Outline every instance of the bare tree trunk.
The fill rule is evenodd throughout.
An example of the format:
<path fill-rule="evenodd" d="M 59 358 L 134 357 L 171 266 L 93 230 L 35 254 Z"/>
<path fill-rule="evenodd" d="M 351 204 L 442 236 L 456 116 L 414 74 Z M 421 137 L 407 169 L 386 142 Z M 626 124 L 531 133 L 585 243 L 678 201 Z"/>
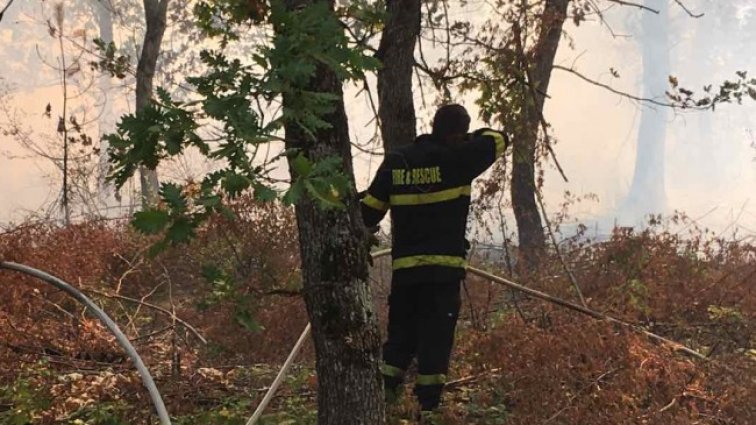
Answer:
<path fill-rule="evenodd" d="M 141 54 L 138 63 L 136 79 L 136 109 L 138 111 L 148 106 L 153 94 L 153 82 L 158 58 L 167 22 L 167 7 L 170 0 L 143 0 L 145 12 L 146 30 Z M 140 177 L 142 200 L 143 207 L 148 207 L 157 204 L 158 200 L 159 181 L 156 170 L 140 167 Z"/>
<path fill-rule="evenodd" d="M 634 175 L 630 190 L 619 214 L 626 221 L 636 222 L 642 218 L 644 214 L 664 212 L 666 204 L 665 179 L 665 143 L 668 113 L 666 108 L 643 108 L 639 127 Z M 642 19 L 642 35 L 640 39 L 643 59 L 643 95 L 648 98 L 663 97 L 667 88 L 670 71 L 669 42 L 669 25 L 668 6 L 666 2 L 646 0 L 646 5 L 658 10 L 658 14 L 644 13 Z"/>
<path fill-rule="evenodd" d="M 111 77 L 109 73 L 103 72 L 99 79 L 98 85 L 103 103 L 102 111 L 98 121 L 99 135 L 108 134 L 114 130 L 115 126 L 115 119 L 112 108 L 112 103 L 109 98 L 112 86 L 111 83 Z M 98 191 L 98 196 L 100 201 L 107 205 L 114 193 L 113 185 L 106 180 L 110 169 L 108 153 L 108 143 L 106 139 L 101 138 L 99 160 Z M 111 9 L 111 4 L 97 0 L 93 0 L 93 7 L 98 25 L 99 31 L 99 38 L 107 44 L 114 42 L 113 31 L 113 16 L 114 10 Z"/>
<path fill-rule="evenodd" d="M 513 141 L 513 163 L 511 193 L 514 212 L 518 229 L 520 251 L 529 265 L 534 265 L 546 246 L 542 220 L 537 206 L 536 195 L 537 186 L 535 177 L 536 147 L 546 94 L 549 86 L 553 64 L 561 36 L 569 0 L 547 0 L 544 8 L 538 41 L 534 49 L 532 64 L 528 73 L 532 88 L 525 97 L 527 104 L 523 112 L 523 122 L 518 127 L 520 135 L 516 133 Z"/>
<path fill-rule="evenodd" d="M 414 54 L 416 42 L 421 28 L 421 0 L 386 0 L 387 18 L 378 51 L 377 56 L 382 62 L 383 66 L 378 72 L 377 82 L 378 88 L 380 126 L 385 150 L 388 151 L 402 145 L 412 143 L 416 136 L 416 119 L 412 89 L 412 75 L 414 67 Z"/>
<path fill-rule="evenodd" d="M 63 150 L 62 171 L 63 175 L 62 200 L 62 206 L 64 217 L 64 222 L 66 226 L 70 225 L 71 217 L 70 197 L 69 196 L 70 191 L 69 184 L 70 179 L 69 172 L 69 142 L 67 122 L 68 120 L 68 86 L 67 77 L 68 73 L 65 50 L 63 41 L 64 35 L 64 8 L 62 4 L 56 5 L 56 19 L 58 27 L 57 37 L 59 43 L 63 97 L 62 115 L 59 119 L 58 128 L 58 132 L 62 135 L 63 141 Z"/>
<path fill-rule="evenodd" d="M 354 188 L 345 198 L 346 209 L 325 209 L 309 196 L 304 196 L 296 205 L 305 300 L 311 325 L 316 354 L 316 366 L 318 377 L 318 423 L 325 425 L 381 425 L 385 423 L 382 383 L 379 368 L 381 338 L 372 304 L 368 281 L 368 250 L 364 240 L 366 236 Z M 308 158 L 315 161 L 334 155 L 341 157 L 344 172 L 353 179 L 353 174 L 347 118 L 343 101 L 342 83 L 335 73 L 320 63 L 309 84 L 308 90 L 334 94 L 339 98 L 335 111 L 324 119 L 331 124 L 331 128 L 318 131 L 314 140 L 295 123 L 285 125 L 287 148 L 297 148 Z M 332 7 L 334 0 L 291 0 L 286 3 L 290 11 L 298 6 L 325 1 Z M 297 101 L 285 95 L 283 101 L 284 108 Z M 297 177 L 291 167 L 292 178 Z"/>

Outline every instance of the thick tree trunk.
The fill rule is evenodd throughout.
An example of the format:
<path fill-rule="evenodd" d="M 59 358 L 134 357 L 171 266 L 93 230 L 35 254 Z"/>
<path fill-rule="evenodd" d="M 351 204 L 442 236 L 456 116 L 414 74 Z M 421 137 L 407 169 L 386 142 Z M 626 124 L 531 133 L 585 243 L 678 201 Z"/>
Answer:
<path fill-rule="evenodd" d="M 666 108 L 643 108 L 639 127 L 634 175 L 630 190 L 620 212 L 621 219 L 635 225 L 647 213 L 664 213 L 666 205 L 665 178 L 665 143 L 668 113 Z M 670 73 L 668 5 L 664 2 L 646 0 L 646 5 L 658 10 L 658 14 L 644 13 L 642 19 L 642 30 L 641 45 L 643 61 L 643 96 L 649 98 L 664 98 Z"/>
<path fill-rule="evenodd" d="M 325 425 L 380 425 L 385 423 L 382 383 L 379 370 L 381 339 L 372 305 L 368 281 L 368 250 L 364 240 L 366 236 L 354 188 L 344 201 L 346 209 L 325 209 L 309 196 L 305 196 L 295 205 L 299 234 L 304 292 L 316 353 L 316 366 L 318 378 L 318 423 Z M 319 92 L 333 93 L 339 98 L 335 112 L 324 118 L 333 128 L 319 131 L 313 141 L 297 124 L 291 123 L 285 126 L 287 147 L 300 149 L 308 159 L 315 161 L 334 155 L 341 157 L 344 172 L 353 179 L 353 172 L 347 119 L 343 101 L 342 82 L 331 70 L 320 64 L 307 89 Z M 333 0 L 288 1 L 290 10 L 299 5 L 320 1 L 327 1 L 333 7 Z M 283 96 L 284 108 L 293 103 L 293 99 Z M 296 177 L 291 167 L 292 178 Z"/>
<path fill-rule="evenodd" d="M 136 107 L 138 111 L 148 106 L 153 94 L 153 82 L 162 41 L 165 32 L 167 20 L 167 7 L 170 0 L 143 0 L 145 12 L 146 30 L 141 54 L 138 63 L 136 79 Z M 141 167 L 140 172 L 140 177 L 142 200 L 142 204 L 145 208 L 157 204 L 159 184 L 157 171 Z"/>
<path fill-rule="evenodd" d="M 520 251 L 528 264 L 533 266 L 545 247 L 545 239 L 542 221 L 536 200 L 537 185 L 535 176 L 536 148 L 545 98 L 549 86 L 553 64 L 561 36 L 569 0 L 547 0 L 542 17 L 538 42 L 534 49 L 533 61 L 528 73 L 532 88 L 526 96 L 527 104 L 523 112 L 523 123 L 518 126 L 520 134 L 515 134 L 513 142 L 513 163 L 511 193 L 514 212 L 518 229 Z"/>
<path fill-rule="evenodd" d="M 401 145 L 412 143 L 416 136 L 416 119 L 412 89 L 412 75 L 414 67 L 414 53 L 421 26 L 421 0 L 386 0 L 387 18 L 378 51 L 377 56 L 382 62 L 383 66 L 378 72 L 377 82 L 378 88 L 380 126 L 385 150 L 389 151 Z"/>

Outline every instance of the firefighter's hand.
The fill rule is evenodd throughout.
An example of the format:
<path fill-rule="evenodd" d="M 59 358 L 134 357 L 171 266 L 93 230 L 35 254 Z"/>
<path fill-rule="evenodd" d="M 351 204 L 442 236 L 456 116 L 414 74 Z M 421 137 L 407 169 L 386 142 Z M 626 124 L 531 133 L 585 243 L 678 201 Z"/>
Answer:
<path fill-rule="evenodd" d="M 480 137 L 482 134 L 483 133 L 487 131 L 498 131 L 491 128 L 486 127 L 475 130 L 472 134 L 474 138 L 475 137 Z"/>
<path fill-rule="evenodd" d="M 472 133 L 473 139 L 482 136 L 484 132 L 492 131 L 493 132 L 499 133 L 503 136 L 505 145 L 503 150 L 506 151 L 511 145 L 511 139 L 505 130 L 497 130 L 489 128 L 482 128 L 477 130 Z"/>
<path fill-rule="evenodd" d="M 379 240 L 375 234 L 377 232 L 378 226 L 375 226 L 375 231 L 370 230 L 373 228 L 368 228 L 365 236 L 364 243 L 369 254 L 373 246 L 379 246 Z M 368 255 L 368 262 L 370 266 L 373 266 L 373 260 L 372 255 Z"/>

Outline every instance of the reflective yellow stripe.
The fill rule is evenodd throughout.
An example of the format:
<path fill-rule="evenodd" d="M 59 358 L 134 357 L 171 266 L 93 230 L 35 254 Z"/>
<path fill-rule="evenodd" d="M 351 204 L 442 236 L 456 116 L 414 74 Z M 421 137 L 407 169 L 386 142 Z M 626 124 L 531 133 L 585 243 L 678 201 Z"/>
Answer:
<path fill-rule="evenodd" d="M 389 365 L 385 363 L 381 365 L 381 373 L 386 376 L 396 377 L 401 378 L 403 377 L 405 372 L 401 369 L 397 367 Z"/>
<path fill-rule="evenodd" d="M 431 204 L 456 199 L 462 196 L 471 196 L 471 187 L 467 185 L 435 192 L 411 194 L 391 195 L 390 198 L 390 204 L 399 206 Z"/>
<path fill-rule="evenodd" d="M 435 375 L 417 375 L 416 384 L 421 386 L 426 385 L 444 385 L 447 381 L 447 376 L 443 374 L 437 374 Z"/>
<path fill-rule="evenodd" d="M 376 210 L 385 211 L 389 209 L 389 204 L 378 199 L 369 194 L 368 194 L 361 200 L 364 204 Z"/>
<path fill-rule="evenodd" d="M 414 256 L 395 259 L 392 264 L 393 270 L 423 266 L 427 266 L 431 265 L 436 266 L 442 266 L 464 268 L 466 267 L 466 261 L 464 258 L 455 256 L 433 255 L 417 255 L 419 256 Z"/>
<path fill-rule="evenodd" d="M 486 131 L 481 134 L 484 136 L 490 136 L 494 138 L 496 147 L 496 157 L 501 156 L 504 152 L 506 148 L 506 142 L 503 134 L 495 131 Z"/>

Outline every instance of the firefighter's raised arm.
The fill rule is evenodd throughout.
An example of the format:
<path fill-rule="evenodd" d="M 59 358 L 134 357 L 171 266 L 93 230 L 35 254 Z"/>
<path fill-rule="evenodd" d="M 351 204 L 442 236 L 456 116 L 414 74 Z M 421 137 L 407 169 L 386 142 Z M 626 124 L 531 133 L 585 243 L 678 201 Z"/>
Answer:
<path fill-rule="evenodd" d="M 467 177 L 471 180 L 486 171 L 496 160 L 504 155 L 510 143 L 509 139 L 504 132 L 499 131 L 487 128 L 482 128 L 472 133 L 470 140 L 463 145 L 461 149 L 461 160 L 467 173 Z"/>
<path fill-rule="evenodd" d="M 377 172 L 367 191 L 361 193 L 361 207 L 363 219 L 366 227 L 371 228 L 377 226 L 385 215 L 389 208 L 389 198 L 391 187 L 391 169 L 388 167 L 387 160 L 384 160 Z"/>

